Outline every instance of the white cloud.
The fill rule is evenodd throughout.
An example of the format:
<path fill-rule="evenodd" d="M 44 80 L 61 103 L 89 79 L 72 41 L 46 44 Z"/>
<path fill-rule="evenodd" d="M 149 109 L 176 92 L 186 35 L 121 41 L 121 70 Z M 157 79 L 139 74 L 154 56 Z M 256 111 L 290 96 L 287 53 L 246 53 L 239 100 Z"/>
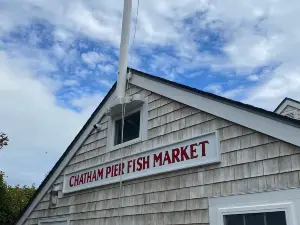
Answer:
<path fill-rule="evenodd" d="M 54 95 L 50 89 L 42 82 L 35 77 L 34 73 L 21 61 L 10 58 L 2 51 L 0 51 L 0 93 L 1 97 L 0 116 L 1 131 L 7 133 L 10 139 L 9 145 L 0 152 L 0 169 L 6 172 L 9 184 L 15 184 L 19 183 L 23 184 L 40 183 L 46 173 L 50 170 L 82 126 L 95 107 L 95 105 L 100 103 L 101 98 L 97 97 L 91 97 L 92 101 L 86 103 L 82 100 L 79 105 L 83 110 L 79 113 L 75 112 L 69 109 L 58 106 Z"/>
<path fill-rule="evenodd" d="M 62 83 L 66 86 L 75 86 L 79 85 L 79 82 L 76 80 L 69 79 L 71 80 L 66 80 Z"/>
<path fill-rule="evenodd" d="M 265 78 L 262 83 L 255 87 L 248 89 L 248 96 L 245 101 L 250 104 L 253 104 L 273 111 L 283 98 L 284 99 L 287 96 L 294 99 L 299 100 L 300 98 L 300 66 L 296 67 L 292 66 L 293 67 L 280 67 L 274 71 L 271 77 Z"/>
<path fill-rule="evenodd" d="M 223 34 L 227 41 L 225 51 L 229 60 L 228 64 L 242 74 L 247 74 L 249 80 L 252 81 L 258 81 L 257 85 L 253 87 L 244 87 L 243 93 L 246 93 L 245 102 L 271 110 L 275 108 L 284 97 L 291 97 L 299 100 L 299 79 L 300 75 L 298 57 L 298 53 L 300 49 L 300 33 L 297 28 L 300 17 L 300 2 L 293 0 L 286 4 L 284 0 L 274 1 L 265 0 L 263 1 L 219 1 L 211 1 L 211 6 L 207 13 L 207 20 L 211 21 L 215 19 L 222 21 L 222 25 L 225 29 Z M 263 72 L 262 76 L 253 75 L 248 76 L 257 67 L 271 65 L 275 64 L 279 66 L 276 69 Z"/>
<path fill-rule="evenodd" d="M 66 51 L 63 47 L 58 44 L 55 44 L 53 47 L 53 51 L 55 56 L 60 59 L 64 58 L 66 55 Z"/>
<path fill-rule="evenodd" d="M 93 0 L 89 1 L 73 0 L 67 0 L 62 2 L 58 0 L 50 1 L 46 2 L 37 0 L 17 0 L 13 2 L 9 1 L 4 3 L 0 10 L 1 22 L 0 26 L 3 31 L 7 32 L 15 28 L 19 25 L 29 24 L 36 18 L 47 21 L 55 26 L 55 33 L 57 38 L 65 41 L 73 37 L 74 35 L 79 34 L 93 39 L 107 42 L 118 48 L 120 41 L 121 20 L 123 4 L 122 0 L 104 1 Z M 166 1 L 141 1 L 140 3 L 138 23 L 136 39 L 137 43 L 143 43 L 156 45 L 180 43 L 184 41 L 190 35 L 179 31 L 184 28 L 184 24 L 183 20 L 191 16 L 197 12 L 206 10 L 209 6 L 205 1 L 191 0 L 182 2 Z M 136 14 L 137 1 L 133 1 L 133 5 L 132 16 L 134 21 Z M 132 22 L 132 32 L 134 27 Z"/>
<path fill-rule="evenodd" d="M 105 60 L 105 56 L 103 54 L 95 52 L 96 51 L 93 51 L 89 52 L 81 54 L 81 56 L 82 60 L 86 63 L 92 68 L 93 68 L 99 63 Z"/>
<path fill-rule="evenodd" d="M 87 110 L 90 112 L 97 107 L 102 100 L 104 96 L 103 93 L 98 93 L 100 94 L 88 95 L 86 94 L 82 96 L 79 98 L 72 100 L 72 105 L 79 108 L 83 110 Z"/>
<path fill-rule="evenodd" d="M 254 74 L 250 75 L 246 78 L 250 81 L 258 81 L 259 80 L 259 76 Z"/>
<path fill-rule="evenodd" d="M 215 94 L 220 95 L 222 91 L 222 86 L 219 84 L 211 84 L 204 88 L 205 91 L 211 92 Z"/>
<path fill-rule="evenodd" d="M 226 7 L 224 1 L 215 1 L 213 4 L 215 5 L 214 9 L 215 13 L 209 12 L 210 16 L 220 19 L 226 24 L 227 32 L 232 32 L 229 35 L 227 51 L 231 63 L 235 68 L 252 72 L 255 67 L 275 64 L 279 65 L 276 69 L 263 72 L 262 77 L 258 80 L 258 76 L 248 76 L 248 79 L 259 81 L 257 86 L 245 88 L 246 96 L 244 100 L 245 102 L 271 110 L 275 108 L 285 96 L 300 100 L 299 89 L 299 79 L 300 75 L 298 57 L 298 53 L 300 49 L 300 33 L 297 28 L 300 17 L 300 1 L 289 1 L 289 5 L 284 1 L 263 1 L 241 1 L 235 2 L 234 7 Z M 230 6 L 230 1 L 225 3 Z"/>
<path fill-rule="evenodd" d="M 239 33 L 237 36 L 235 41 L 231 45 L 226 46 L 225 50 L 233 64 L 237 67 L 254 68 L 258 66 L 263 66 L 271 60 L 273 56 L 272 51 L 278 43 L 275 37 L 269 39 L 256 35 L 249 33 L 245 34 Z"/>
<path fill-rule="evenodd" d="M 55 31 L 54 29 L 53 35 L 56 41 L 60 41 L 64 43 L 68 43 L 72 42 L 74 38 L 75 38 L 73 33 L 72 33 L 66 29 L 61 28 L 57 27 L 56 27 Z"/>
<path fill-rule="evenodd" d="M 239 86 L 239 87 L 229 90 L 226 91 L 222 93 L 222 96 L 226 98 L 234 99 L 235 98 L 239 98 L 239 97 L 245 90 L 246 89 L 242 86 Z"/>
<path fill-rule="evenodd" d="M 104 64 L 98 64 L 98 68 L 100 69 L 100 72 L 105 73 L 111 73 L 115 72 L 116 75 L 117 73 L 117 69 L 114 65 L 110 64 L 102 65 Z"/>
<path fill-rule="evenodd" d="M 226 98 L 239 98 L 241 94 L 245 91 L 245 88 L 242 86 L 237 87 L 232 89 L 229 89 L 225 91 L 221 84 L 211 84 L 207 86 L 203 89 L 206 91 L 214 93 L 214 94 L 222 96 Z"/>
<path fill-rule="evenodd" d="M 93 73 L 91 72 L 93 71 L 86 69 L 84 69 L 80 67 L 78 69 L 77 67 L 75 71 L 75 75 L 76 75 L 80 77 L 84 78 Z"/>
<path fill-rule="evenodd" d="M 103 79 L 99 81 L 101 84 L 109 88 L 111 88 L 113 84 L 114 83 L 108 80 Z"/>
<path fill-rule="evenodd" d="M 62 2 L 58 0 L 49 1 L 31 0 L 18 0 L 14 1 L 6 1 L 1 4 L 0 13 L 0 32 L 5 33 L 15 28 L 19 25 L 30 24 L 35 19 L 41 19 L 47 21 L 56 26 L 58 30 L 58 36 L 66 38 L 68 32 L 75 34 L 78 33 L 89 37 L 98 40 L 108 41 L 117 46 L 120 38 L 121 17 L 120 13 L 122 6 L 120 1 L 101 2 L 94 0 L 86 2 L 88 1 L 74 0 L 76 1 L 67 0 Z"/>

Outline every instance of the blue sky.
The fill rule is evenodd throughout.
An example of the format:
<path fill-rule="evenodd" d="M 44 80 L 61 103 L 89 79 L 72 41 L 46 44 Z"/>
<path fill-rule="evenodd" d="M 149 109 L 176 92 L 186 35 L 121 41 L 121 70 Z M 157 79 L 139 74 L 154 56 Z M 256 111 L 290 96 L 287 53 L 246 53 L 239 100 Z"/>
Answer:
<path fill-rule="evenodd" d="M 7 133 L 12 141 L 0 154 L 0 169 L 6 172 L 10 184 L 39 184 L 71 141 L 116 80 L 121 29 L 123 1 L 79 0 L 49 1 L 37 0 L 0 1 L 0 93 L 1 97 L 0 114 L 0 131 Z M 129 62 L 130 67 L 200 89 L 270 110 L 274 109 L 285 96 L 300 100 L 300 69 L 299 65 L 300 35 L 298 27 L 300 3 L 295 0 L 291 0 L 288 5 L 284 0 L 244 0 L 240 1 L 202 0 L 170 1 L 172 0 L 148 1 L 140 0 L 139 14 L 134 43 L 133 37 L 136 14 L 137 0 L 133 1 L 131 43 L 130 47 Z"/>

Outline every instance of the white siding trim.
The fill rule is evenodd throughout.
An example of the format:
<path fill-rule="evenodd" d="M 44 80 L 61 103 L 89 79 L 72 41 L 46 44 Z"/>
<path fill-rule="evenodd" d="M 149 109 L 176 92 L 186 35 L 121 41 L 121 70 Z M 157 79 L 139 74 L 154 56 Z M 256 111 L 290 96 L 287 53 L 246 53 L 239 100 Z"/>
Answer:
<path fill-rule="evenodd" d="M 49 225 L 49 223 L 62 222 L 66 222 L 67 225 L 71 224 L 70 223 L 70 219 L 66 217 L 64 218 L 56 218 L 42 219 L 38 221 L 38 225 L 42 225 L 46 224 L 44 225 Z"/>
<path fill-rule="evenodd" d="M 134 74 L 131 83 L 135 85 L 156 93 L 166 97 L 211 114 L 257 131 L 287 142 L 295 145 L 300 146 L 300 129 L 296 127 L 286 124 L 282 122 L 259 115 L 227 104 L 210 99 L 185 90 L 168 85 Z"/>
<path fill-rule="evenodd" d="M 102 107 L 98 113 L 93 119 L 89 125 L 83 132 L 83 133 L 76 142 L 73 147 L 65 157 L 59 166 L 54 172 L 53 174 L 35 198 L 31 204 L 16 224 L 17 225 L 22 225 L 35 207 L 36 206 L 51 187 L 51 186 L 59 176 L 63 170 L 67 165 L 77 151 L 81 146 L 84 141 L 88 136 L 94 128 L 93 129 L 94 124 L 98 123 L 98 122 L 106 112 L 107 107 L 114 98 L 115 96 L 115 91 L 108 99 L 104 105 Z"/>
<path fill-rule="evenodd" d="M 269 192 L 257 193 L 253 193 L 244 195 L 232 196 L 209 198 L 209 211 L 210 225 L 224 225 L 223 220 L 223 215 L 238 214 L 242 214 L 263 212 L 280 211 L 285 211 L 287 221 L 287 225 L 298 225 L 300 220 L 300 215 L 295 213 L 300 210 L 300 189 L 293 189 L 289 190 L 284 190 Z"/>

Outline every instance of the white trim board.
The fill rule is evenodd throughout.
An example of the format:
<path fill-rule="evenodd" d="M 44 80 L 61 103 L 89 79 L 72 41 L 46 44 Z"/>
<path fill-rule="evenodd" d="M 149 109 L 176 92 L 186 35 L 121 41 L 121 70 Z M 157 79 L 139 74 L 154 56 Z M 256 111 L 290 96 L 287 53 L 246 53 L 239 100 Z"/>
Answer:
<path fill-rule="evenodd" d="M 135 85 L 182 103 L 195 108 L 211 114 L 257 131 L 298 146 L 300 146 L 300 129 L 296 127 L 286 124 L 282 122 L 265 117 L 230 105 L 214 100 L 207 98 L 197 94 L 156 81 L 150 78 L 150 79 L 144 77 L 134 73 L 130 82 Z"/>
<path fill-rule="evenodd" d="M 69 225 L 70 223 L 70 219 L 66 217 L 62 217 L 58 218 L 54 218 L 42 219 L 38 221 L 38 225 L 49 225 L 49 224 L 51 225 L 51 223 L 60 222 L 66 222 L 66 225 Z"/>

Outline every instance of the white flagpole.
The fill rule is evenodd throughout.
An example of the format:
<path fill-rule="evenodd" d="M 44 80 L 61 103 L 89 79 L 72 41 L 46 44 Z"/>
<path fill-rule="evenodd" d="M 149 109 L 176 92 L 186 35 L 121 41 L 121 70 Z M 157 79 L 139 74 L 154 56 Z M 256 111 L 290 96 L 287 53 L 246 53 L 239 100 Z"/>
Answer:
<path fill-rule="evenodd" d="M 121 101 L 124 99 L 125 95 L 125 90 L 127 73 L 128 59 L 129 42 L 130 36 L 131 15 L 132 7 L 132 0 L 124 0 L 123 16 L 122 27 L 121 37 L 120 50 L 120 54 L 118 70 L 118 75 L 116 93 L 117 99 L 118 97 Z"/>

